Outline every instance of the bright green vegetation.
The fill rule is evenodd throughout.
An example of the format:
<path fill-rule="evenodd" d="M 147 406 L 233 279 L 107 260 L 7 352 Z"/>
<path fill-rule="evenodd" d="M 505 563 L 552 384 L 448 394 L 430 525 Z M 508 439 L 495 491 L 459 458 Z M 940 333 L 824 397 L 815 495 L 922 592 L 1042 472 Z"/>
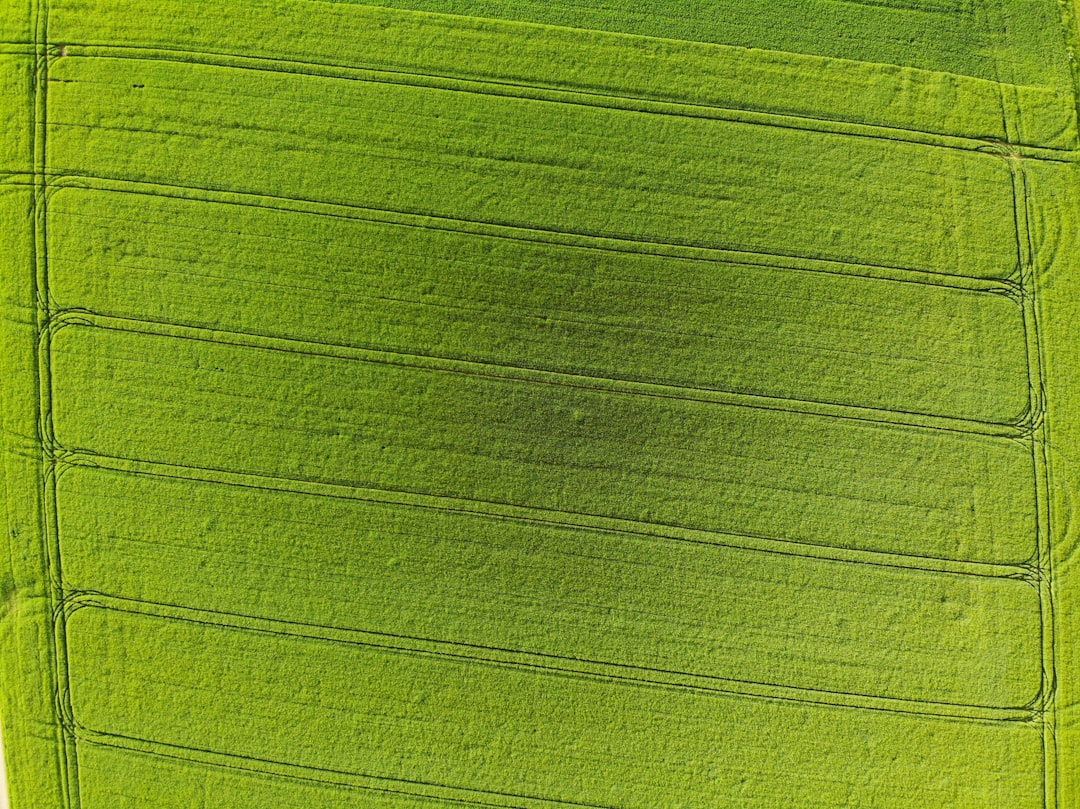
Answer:
<path fill-rule="evenodd" d="M 65 472 L 57 489 L 66 579 L 74 589 L 97 589 L 144 600 L 337 628 L 377 627 L 390 634 L 509 649 L 526 649 L 563 664 L 588 650 L 591 659 L 639 667 L 650 680 L 669 680 L 673 671 L 697 675 L 700 687 L 725 689 L 723 678 L 753 682 L 781 681 L 784 685 L 1006 708 L 1027 703 L 1039 689 L 1038 593 L 1027 583 L 1010 579 L 861 565 L 714 545 L 703 535 L 644 534 L 507 515 L 495 517 L 430 501 L 380 501 L 341 493 L 255 490 L 242 486 L 78 468 Z M 802 621 L 831 637 L 828 647 L 797 648 L 775 628 Z M 760 593 L 783 588 L 786 597 L 763 601 Z M 959 638 L 947 629 L 957 620 L 967 627 Z M 111 554 L 101 554 L 101 536 L 110 536 Z M 162 526 L 152 538 L 145 535 L 147 524 Z M 116 554 L 126 560 L 122 569 L 111 563 Z"/>
<path fill-rule="evenodd" d="M 194 61 L 228 61 L 242 65 L 246 56 L 272 58 L 278 70 L 307 73 L 378 71 L 382 79 L 424 78 L 428 83 L 449 77 L 483 83 L 482 91 L 529 98 L 554 88 L 575 93 L 574 100 L 595 105 L 639 108 L 648 100 L 691 104 L 693 115 L 742 119 L 766 112 L 797 115 L 772 122 L 806 128 L 837 120 L 897 129 L 889 135 L 911 138 L 923 132 L 1069 148 L 1075 139 L 1075 100 L 1067 73 L 1059 69 L 1043 82 L 1015 75 L 1007 86 L 967 70 L 951 73 L 872 61 L 857 61 L 773 50 L 750 50 L 730 44 L 624 35 L 612 24 L 591 30 L 510 23 L 497 19 L 413 13 L 373 6 L 328 2 L 282 5 L 270 3 L 246 4 L 244 27 L 237 27 L 227 5 L 200 3 L 200 26 L 190 26 L 191 4 L 183 0 L 159 0 L 126 14 L 114 14 L 110 0 L 57 0 L 51 3 L 50 32 L 55 42 L 68 43 L 67 53 L 107 54 L 120 47 Z M 1038 24 L 1054 4 L 1036 0 L 1018 20 L 1036 23 L 1030 30 L 1052 40 L 1049 50 L 1057 53 L 1057 28 Z M 999 59 L 1039 56 L 1032 65 L 1039 70 L 1048 65 L 1045 48 L 1033 44 L 998 47 Z M 834 12 L 838 8 L 865 14 L 868 9 L 842 0 L 827 0 L 830 12 L 815 19 L 842 34 Z M 747 15 L 724 14 L 729 22 L 773 19 L 762 9 L 797 10 L 798 5 L 769 3 Z M 872 36 L 846 40 L 870 47 L 881 42 L 887 27 L 879 26 Z M 806 30 L 806 25 L 772 25 L 769 36 L 774 48 L 777 33 Z M 580 5 L 545 3 L 547 11 L 566 13 Z M 965 53 L 984 55 L 982 47 L 969 44 Z M 914 52 L 908 35 L 901 49 L 909 56 Z M 941 21 L 930 16 L 932 26 L 940 31 Z M 921 34 L 917 42 L 934 40 Z"/>
<path fill-rule="evenodd" d="M 581 0 L 553 3 L 542 0 L 381 0 L 377 5 L 444 13 L 506 19 L 765 49 L 914 67 L 991 79 L 1006 77 L 1016 84 L 1071 84 L 1057 4 L 1040 0 L 805 0 L 778 3 L 773 0 L 646 0 Z"/>
<path fill-rule="evenodd" d="M 339 207 L 308 212 L 75 188 L 55 192 L 49 207 L 50 292 L 57 306 L 77 305 L 108 316 L 154 320 L 322 343 L 329 329 L 336 344 L 580 375 L 583 386 L 600 377 L 659 384 L 675 397 L 736 390 L 779 400 L 792 398 L 1008 424 L 1023 419 L 1029 406 L 1022 307 L 1004 296 L 948 285 L 929 286 L 816 266 L 815 271 L 735 260 L 723 254 L 642 248 L 639 244 L 598 245 L 505 228 L 471 232 L 447 221 L 369 214 Z M 903 332 L 894 328 L 898 318 L 913 321 Z M 93 276 L 82 271 L 88 264 L 101 268 Z"/>
<path fill-rule="evenodd" d="M 181 174 L 184 186 L 310 200 L 627 241 L 759 252 L 993 279 L 1009 277 L 1019 265 L 1011 175 L 1004 160 L 982 153 L 721 120 L 510 97 L 403 84 L 189 64 L 165 59 L 59 58 L 50 73 L 48 134 L 50 170 L 165 185 Z M 869 211 L 882 230 L 864 226 Z"/>
<path fill-rule="evenodd" d="M 485 28 L 493 21 L 521 21 L 580 29 L 571 36 L 587 42 L 599 31 L 663 38 L 679 43 L 704 43 L 777 51 L 796 56 L 812 55 L 891 68 L 901 66 L 1022 85 L 1051 87 L 1072 94 L 1064 30 L 1055 0 L 796 0 L 780 3 L 769 0 L 564 0 L 389 0 L 281 6 L 270 2 L 248 2 L 244 25 L 220 30 L 208 24 L 227 7 L 216 2 L 183 3 L 179 0 L 139 0 L 125 13 L 119 13 L 105 0 L 53 0 L 49 34 L 59 42 L 123 44 L 134 31 L 165 46 L 186 47 L 209 36 L 220 45 L 228 43 L 235 53 L 272 46 L 280 57 L 302 42 L 309 57 L 328 51 L 336 64 L 362 63 L 368 54 L 351 52 L 346 44 L 315 27 L 329 19 L 343 22 L 342 34 L 376 17 L 384 29 L 405 23 L 415 27 L 442 26 L 444 19 L 387 13 L 387 9 L 415 10 L 483 19 Z M 448 25 L 467 29 L 477 25 L 473 20 L 459 18 Z M 560 72 L 569 77 L 589 66 L 565 65 Z M 396 58 L 411 58 L 406 47 L 396 51 Z M 189 23 L 198 13 L 202 18 L 194 31 Z M 519 37 L 537 34 L 517 27 Z M 628 49 L 650 47 L 627 42 Z"/>
<path fill-rule="evenodd" d="M 1075 809 L 1080 806 L 1080 523 L 1072 513 L 1080 444 L 1080 274 L 1077 97 L 1070 68 L 1076 18 L 1056 0 L 545 0 L 237 0 L 0 0 L 0 339 L 6 551 L 0 570 L 0 696 L 14 809 L 450 809 L 655 809 Z"/>
<path fill-rule="evenodd" d="M 196 332 L 162 335 L 68 324 L 57 329 L 51 343 L 52 423 L 57 442 L 66 448 L 166 464 L 401 491 L 558 511 L 568 520 L 582 514 L 800 542 L 982 562 L 1025 562 L 1034 555 L 1034 494 L 1014 484 L 1032 477 L 1032 459 L 1016 441 L 934 429 L 924 430 L 739 405 L 724 406 L 679 395 L 651 395 L 599 388 L 582 379 L 505 379 L 493 367 L 415 366 L 405 356 L 327 356 L 306 344 L 258 348 L 220 343 Z"/>
<path fill-rule="evenodd" d="M 360 761 L 368 771 L 407 779 L 418 771 L 437 784 L 484 783 L 502 798 L 543 796 L 564 803 L 616 806 L 693 805 L 705 794 L 745 790 L 747 806 L 775 806 L 792 799 L 809 808 L 844 805 L 849 782 L 865 777 L 860 760 L 865 745 L 883 746 L 916 788 L 882 783 L 878 795 L 935 804 L 987 805 L 987 799 L 1033 807 L 1027 796 L 1038 788 L 1041 741 L 1037 729 L 1021 723 L 962 724 L 911 716 L 892 717 L 860 709 L 786 705 L 533 670 L 529 667 L 478 665 L 472 661 L 359 644 L 331 643 L 315 638 L 202 626 L 198 623 L 93 608 L 74 611 L 70 619 L 73 708 L 90 729 L 104 725 L 122 735 L 264 759 L 289 751 L 291 763 L 334 773 L 352 771 Z M 821 738 L 836 739 L 810 762 L 789 759 L 791 749 L 821 749 Z M 386 724 L 412 725 L 407 745 Z M 159 705 L 186 705 L 184 713 L 160 714 Z M 795 787 L 771 776 L 777 771 L 789 773 Z M 730 751 L 721 765 L 715 758 L 718 744 Z M 823 767 L 834 783 L 817 785 Z M 245 722 L 221 722 L 224 716 L 244 716 Z"/>

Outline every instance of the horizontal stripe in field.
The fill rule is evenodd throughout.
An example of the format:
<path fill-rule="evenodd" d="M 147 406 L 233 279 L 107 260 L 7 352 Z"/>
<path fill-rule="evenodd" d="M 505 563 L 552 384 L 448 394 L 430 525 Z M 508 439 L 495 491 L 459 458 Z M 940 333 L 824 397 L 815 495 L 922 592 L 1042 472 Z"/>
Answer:
<path fill-rule="evenodd" d="M 421 785 L 402 783 L 390 787 L 370 781 L 355 786 L 349 782 L 360 780 L 340 774 L 304 771 L 243 759 L 229 759 L 223 764 L 209 764 L 195 757 L 193 751 L 181 750 L 142 752 L 115 746 L 114 740 L 99 745 L 79 737 L 79 796 L 81 809 L 191 809 L 202 801 L 205 805 L 235 809 L 313 809 L 473 809 L 476 805 L 458 795 L 453 798 L 427 797 L 425 793 L 446 791 Z M 287 774 L 279 774 L 282 769 L 292 770 Z"/>
<path fill-rule="evenodd" d="M 524 20 L 586 28 L 626 31 L 667 38 L 728 43 L 749 47 L 915 66 L 992 79 L 1014 75 L 1029 83 L 1068 86 L 1068 55 L 1060 36 L 1060 10 L 1054 0 L 804 0 L 784 2 L 773 0 L 730 0 L 721 6 L 713 0 L 653 0 L 647 4 L 601 0 L 577 0 L 571 3 L 554 3 L 536 0 L 344 0 L 348 2 Z"/>
<path fill-rule="evenodd" d="M 562 804 L 643 809 L 662 805 L 772 807 L 782 802 L 808 809 L 853 805 L 898 809 L 919 806 L 1034 809 L 1044 804 L 1042 726 L 1021 722 L 990 723 L 781 702 L 590 678 L 308 637 L 253 631 L 85 606 L 70 613 L 66 625 L 71 706 L 78 733 L 123 745 L 144 739 L 161 752 L 193 756 L 228 753 L 239 765 L 259 769 L 277 763 L 304 766 L 318 779 L 367 776 L 379 786 L 447 787 L 473 791 L 467 798 L 487 804 L 521 806 L 521 796 Z M 93 753 L 80 763 L 80 779 L 92 784 L 84 809 L 109 809 L 110 774 L 120 763 L 138 766 L 137 755 Z M 164 765 L 155 775 L 190 796 L 192 765 Z M 320 793 L 312 786 L 263 783 L 258 789 L 287 801 Z M 200 767 L 216 797 L 230 794 L 249 777 L 237 772 L 230 779 Z"/>
<path fill-rule="evenodd" d="M 756 49 L 567 28 L 340 3 L 291 4 L 262 0 L 238 0 L 130 0 L 121 11 L 108 0 L 56 0 L 50 3 L 49 35 L 75 53 L 83 43 L 94 53 L 123 47 L 148 56 L 165 53 L 193 60 L 237 56 L 268 59 L 276 69 L 301 71 L 322 66 L 355 67 L 491 81 L 510 86 L 551 87 L 608 97 L 611 103 L 637 98 L 664 100 L 733 111 L 754 111 L 802 117 L 810 121 L 864 123 L 916 135 L 924 133 L 1068 148 L 1076 145 L 1076 114 L 1067 69 L 1047 85 L 1044 77 L 1011 75 L 1036 86 L 1002 85 L 997 80 L 1007 72 L 997 69 L 984 79 L 952 73 L 857 60 L 857 54 L 841 50 L 836 58 L 782 52 L 781 43 L 764 41 Z M 757 0 L 753 15 L 725 13 L 722 20 L 761 25 L 762 13 L 778 8 L 772 0 Z M 940 16 L 900 13 L 903 17 L 921 19 L 935 34 L 943 30 Z M 810 13 L 810 18 L 826 26 L 836 24 L 837 3 L 829 3 L 829 14 Z M 884 41 L 880 30 L 860 43 L 872 47 Z M 855 9 L 856 14 L 878 18 L 890 11 Z M 568 6 L 543 2 L 543 6 L 566 14 Z M 914 53 L 908 37 L 902 37 L 905 56 Z M 1045 51 L 1024 48 L 1020 54 L 1045 56 Z M 966 37 L 972 22 L 969 15 L 962 23 Z M 788 18 L 793 8 L 789 3 L 781 12 Z M 232 24 L 240 12 L 244 28 Z M 771 30 L 806 30 L 803 25 Z"/>
<path fill-rule="evenodd" d="M 133 193 L 64 188 L 52 193 L 48 208 L 49 292 L 55 306 L 123 317 L 468 360 L 585 375 L 972 420 L 997 425 L 1019 425 L 1030 408 L 1025 328 L 1022 308 L 1004 295 L 937 285 L 590 248 L 363 219 Z"/>
<path fill-rule="evenodd" d="M 69 324 L 53 332 L 50 355 L 52 386 L 51 421 L 61 447 L 147 461 L 520 505 L 849 548 L 995 563 L 1023 563 L 1035 553 L 1035 499 L 1032 451 L 1021 442 L 1001 438 L 594 388 L 582 384 L 498 377 L 460 369 L 413 366 L 407 358 L 330 357 L 302 344 L 292 350 L 234 345 L 200 338 Z"/>
<path fill-rule="evenodd" d="M 564 27 L 550 34 L 567 40 L 616 39 L 616 34 L 598 35 L 599 31 L 635 34 L 637 40 L 656 37 L 683 47 L 713 42 L 743 50 L 782 52 L 791 63 L 810 62 L 809 54 L 843 61 L 898 65 L 995 81 L 1007 76 L 1019 84 L 1053 87 L 1071 94 L 1067 53 L 1059 31 L 1060 13 L 1055 0 L 874 0 L 776 2 L 772 0 L 730 0 L 723 8 L 708 0 L 661 0 L 647 5 L 599 0 L 554 3 L 543 0 L 378 0 L 374 2 L 284 3 L 267 0 L 164 0 L 129 0 L 121 10 L 106 0 L 51 0 L 48 32 L 55 42 L 86 43 L 106 41 L 172 47 L 194 46 L 263 51 L 271 56 L 328 55 L 336 61 L 361 58 L 371 45 L 365 25 L 393 37 L 402 25 L 485 28 L 518 45 L 531 36 L 542 36 L 533 22 Z M 464 15 L 457 17 L 412 12 L 408 9 Z M 402 44 L 391 39 L 393 50 L 404 51 Z M 462 48 L 461 59 L 468 60 L 472 54 Z M 244 26 L 234 25 L 238 15 L 243 15 Z"/>
<path fill-rule="evenodd" d="M 1016 709 L 1033 703 L 1042 684 L 1039 592 L 1024 580 L 886 567 L 784 555 L 615 531 L 454 510 L 348 498 L 77 467 L 63 471 L 56 486 L 64 587 L 189 608 L 464 644 L 460 652 L 482 656 L 484 648 L 550 655 L 552 667 L 590 660 L 635 668 L 623 674 L 648 679 L 668 672 L 859 695 Z"/>
<path fill-rule="evenodd" d="M 1002 158 L 977 152 L 753 124 L 397 84 L 158 61 L 67 56 L 55 60 L 50 70 L 47 169 L 53 172 L 245 192 L 631 240 L 766 252 L 982 278 L 1012 278 L 1021 264 L 1011 168 Z"/>

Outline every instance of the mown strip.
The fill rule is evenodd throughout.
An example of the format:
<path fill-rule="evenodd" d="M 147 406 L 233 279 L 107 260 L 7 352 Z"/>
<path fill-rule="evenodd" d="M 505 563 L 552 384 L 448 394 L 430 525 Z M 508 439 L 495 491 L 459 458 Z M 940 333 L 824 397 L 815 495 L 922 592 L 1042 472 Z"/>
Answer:
<path fill-rule="evenodd" d="M 274 195 L 599 236 L 840 260 L 983 278 L 1004 278 L 1015 274 L 1019 261 L 1011 172 L 1006 160 L 978 153 L 674 115 L 661 115 L 420 87 L 178 63 L 66 56 L 55 61 L 49 93 L 49 169 L 58 172 Z"/>
<path fill-rule="evenodd" d="M 942 416 L 1005 425 L 1018 424 L 1029 404 L 1022 308 L 1002 295 L 939 286 L 581 248 L 336 216 L 136 194 L 68 188 L 52 194 L 49 206 L 49 291 L 55 305 L 117 316 L 340 344 L 670 385 L 889 410 Z"/>
<path fill-rule="evenodd" d="M 783 52 L 534 25 L 474 17 L 456 17 L 341 3 L 290 5 L 268 2 L 244 2 L 245 26 L 235 27 L 236 2 L 136 0 L 120 12 L 107 0 L 60 0 L 51 4 L 50 29 L 54 42 L 67 44 L 73 54 L 83 45 L 134 50 L 144 56 L 165 53 L 190 60 L 231 54 L 269 59 L 276 70 L 302 72 L 324 64 L 486 80 L 514 85 L 554 87 L 610 96 L 609 103 L 636 98 L 666 100 L 731 111 L 754 110 L 825 121 L 873 124 L 901 131 L 1025 143 L 1066 149 L 1076 144 L 1075 109 L 1070 86 L 1007 86 L 985 79 L 844 58 L 823 58 Z M 835 23 L 833 14 L 818 18 Z M 550 6 L 565 13 L 566 5 Z"/>
<path fill-rule="evenodd" d="M 76 610 L 68 620 L 74 719 L 85 731 L 241 757 L 247 767 L 277 761 L 320 770 L 324 779 L 339 773 L 373 776 L 386 788 L 407 782 L 419 787 L 445 786 L 473 790 L 472 799 L 496 805 L 520 806 L 520 796 L 544 797 L 553 804 L 644 809 L 659 805 L 772 807 L 788 801 L 807 809 L 823 809 L 855 803 L 889 809 L 925 806 L 1042 808 L 1042 737 L 1027 723 L 988 723 L 901 716 L 850 708 L 826 708 L 559 675 L 526 667 L 478 665 L 472 661 L 119 612 L 87 606 Z"/>
<path fill-rule="evenodd" d="M 51 356 L 54 436 L 63 447 L 149 461 L 412 491 L 860 549 L 986 562 L 1021 563 L 1034 553 L 1034 505 L 1030 449 L 1011 440 L 614 391 L 538 379 L 532 382 L 481 375 L 468 369 L 416 367 L 406 358 L 329 357 L 304 344 L 265 349 L 211 342 L 214 333 L 180 332 L 169 336 L 67 324 L 53 334 Z"/>

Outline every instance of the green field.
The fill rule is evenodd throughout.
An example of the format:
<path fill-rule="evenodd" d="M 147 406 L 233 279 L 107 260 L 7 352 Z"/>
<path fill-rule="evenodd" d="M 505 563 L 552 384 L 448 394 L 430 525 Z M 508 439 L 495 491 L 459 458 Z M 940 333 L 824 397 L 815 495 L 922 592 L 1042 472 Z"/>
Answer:
<path fill-rule="evenodd" d="M 6 544 L 0 567 L 0 712 L 12 809 L 1080 809 L 1080 388 L 1080 144 L 1074 3 L 1041 0 L 0 0 L 0 404 Z"/>

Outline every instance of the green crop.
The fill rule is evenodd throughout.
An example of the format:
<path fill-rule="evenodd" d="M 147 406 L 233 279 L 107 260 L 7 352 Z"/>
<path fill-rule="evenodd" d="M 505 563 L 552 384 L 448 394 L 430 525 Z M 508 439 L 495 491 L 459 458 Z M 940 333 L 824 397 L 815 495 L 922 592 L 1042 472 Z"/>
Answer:
<path fill-rule="evenodd" d="M 13 809 L 492 809 L 1077 809 L 1080 805 L 1080 524 L 1072 507 L 1080 482 L 1080 166 L 1073 4 L 1049 0 L 130 0 L 0 0 L 0 338 L 6 554 L 0 568 L 0 705 Z"/>

